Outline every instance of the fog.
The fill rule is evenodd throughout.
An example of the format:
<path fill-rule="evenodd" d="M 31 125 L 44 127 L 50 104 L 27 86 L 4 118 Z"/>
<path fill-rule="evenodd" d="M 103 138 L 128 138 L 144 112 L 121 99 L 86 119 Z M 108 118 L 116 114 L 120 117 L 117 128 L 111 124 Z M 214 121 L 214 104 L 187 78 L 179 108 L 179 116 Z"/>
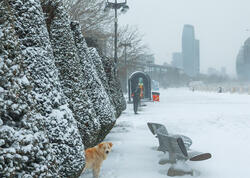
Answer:
<path fill-rule="evenodd" d="M 137 26 L 139 30 L 144 36 L 144 41 L 150 48 L 155 55 L 156 59 L 156 63 L 161 64 L 165 62 L 171 63 L 172 53 L 181 51 L 181 44 L 182 32 L 184 24 L 190 24 L 194 26 L 196 38 L 200 40 L 200 68 L 202 73 L 206 73 L 208 67 L 213 67 L 219 70 L 223 67 L 226 67 L 227 73 L 231 76 L 236 76 L 235 68 L 236 58 L 240 48 L 244 42 L 250 35 L 250 22 L 250 1 L 248 0 L 128 0 L 129 10 L 126 14 L 122 14 L 119 18 L 119 25 L 123 25 L 128 24 Z"/>

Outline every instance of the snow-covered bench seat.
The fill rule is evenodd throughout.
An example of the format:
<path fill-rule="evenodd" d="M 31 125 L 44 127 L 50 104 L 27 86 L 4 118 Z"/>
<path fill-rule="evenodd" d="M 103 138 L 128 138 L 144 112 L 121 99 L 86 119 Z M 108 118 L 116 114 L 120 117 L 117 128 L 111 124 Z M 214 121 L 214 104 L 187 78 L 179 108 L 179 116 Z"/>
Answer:
<path fill-rule="evenodd" d="M 192 145 L 192 141 L 191 138 L 187 137 L 187 136 L 175 134 L 175 135 L 168 133 L 168 132 L 165 126 L 161 124 L 157 123 L 148 122 L 147 124 L 152 134 L 156 136 L 157 138 L 157 134 L 156 132 L 157 130 L 163 134 L 168 135 L 172 135 L 176 137 L 181 137 L 183 140 L 186 147 L 188 148 Z"/>
<path fill-rule="evenodd" d="M 192 150 L 190 148 L 192 141 L 189 137 L 181 135 L 177 135 L 169 134 L 165 126 L 161 124 L 155 123 L 147 123 L 148 127 L 154 136 L 155 134 L 158 139 L 159 143 L 158 151 L 163 151 L 164 153 L 168 152 L 168 156 L 163 158 L 159 161 L 159 164 L 167 164 L 167 163 L 171 164 L 171 166 L 168 171 L 168 176 L 179 176 L 187 174 L 193 175 L 193 171 L 184 163 L 188 160 L 193 161 L 200 161 L 205 160 L 211 158 L 211 154 L 209 153 L 204 153 Z"/>
<path fill-rule="evenodd" d="M 181 162 L 183 163 L 188 160 L 193 161 L 199 161 L 206 160 L 211 158 L 211 154 L 209 153 L 204 153 L 188 149 L 186 147 L 182 138 L 180 137 L 173 136 L 167 135 L 157 132 L 157 137 L 159 141 L 160 147 L 159 145 L 159 150 L 164 152 L 168 152 L 169 154 L 167 158 L 162 158 L 159 162 L 159 164 L 165 164 L 169 163 L 173 165 L 168 169 L 168 176 L 178 176 L 186 174 L 190 174 L 193 175 L 193 171 L 191 170 L 183 169 L 179 166 L 180 167 L 175 167 L 176 163 Z"/>

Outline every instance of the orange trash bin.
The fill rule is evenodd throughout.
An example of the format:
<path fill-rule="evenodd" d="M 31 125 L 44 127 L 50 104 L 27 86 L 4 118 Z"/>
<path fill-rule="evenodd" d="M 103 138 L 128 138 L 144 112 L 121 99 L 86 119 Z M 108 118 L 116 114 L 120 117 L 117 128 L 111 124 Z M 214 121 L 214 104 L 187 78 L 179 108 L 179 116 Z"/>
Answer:
<path fill-rule="evenodd" d="M 159 101 L 159 99 L 160 93 L 158 92 L 152 92 L 153 101 Z"/>

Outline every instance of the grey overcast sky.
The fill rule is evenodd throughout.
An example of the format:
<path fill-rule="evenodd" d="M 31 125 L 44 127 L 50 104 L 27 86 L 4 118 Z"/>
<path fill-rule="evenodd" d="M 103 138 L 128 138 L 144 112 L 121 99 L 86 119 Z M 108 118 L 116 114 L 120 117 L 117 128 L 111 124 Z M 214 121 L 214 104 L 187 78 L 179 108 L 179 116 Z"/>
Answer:
<path fill-rule="evenodd" d="M 200 65 L 202 73 L 206 73 L 208 67 L 213 67 L 219 70 L 224 66 L 227 70 L 227 73 L 233 77 L 235 74 L 235 67 L 236 57 L 240 48 L 244 42 L 250 35 L 250 30 L 246 31 L 250 28 L 250 0 L 128 0 L 129 10 L 126 14 L 119 15 L 119 25 L 129 24 L 137 26 L 139 30 L 144 36 L 144 41 L 150 48 L 155 55 L 157 64 L 162 64 L 166 62 L 170 64 L 173 52 L 181 51 L 181 42 L 182 32 L 184 24 L 192 24 L 195 28 L 195 37 L 200 40 Z M 118 2 L 122 2 L 122 0 L 118 0 Z"/>

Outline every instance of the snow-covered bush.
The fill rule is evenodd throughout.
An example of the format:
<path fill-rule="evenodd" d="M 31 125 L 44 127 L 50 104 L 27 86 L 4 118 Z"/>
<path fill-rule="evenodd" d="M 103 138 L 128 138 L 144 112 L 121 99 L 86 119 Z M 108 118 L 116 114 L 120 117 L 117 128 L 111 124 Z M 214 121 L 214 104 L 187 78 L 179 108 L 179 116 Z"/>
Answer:
<path fill-rule="evenodd" d="M 70 23 L 68 16 L 63 7 L 61 0 L 2 0 L 0 4 L 0 126 L 0 177 L 78 177 L 85 164 L 84 147 L 91 147 L 102 141 L 112 128 L 116 121 L 115 115 L 119 115 L 126 105 L 122 105 L 123 96 L 120 97 L 119 83 L 108 83 L 114 80 L 114 76 L 106 78 L 102 64 L 101 59 L 96 50 L 88 48 L 81 32 L 79 24 L 75 22 Z M 116 89 L 109 89 L 115 84 Z"/>
<path fill-rule="evenodd" d="M 116 67 L 112 59 L 105 57 L 100 58 L 102 59 L 103 66 L 105 71 L 108 84 L 108 89 L 111 96 L 113 105 L 115 106 L 116 112 L 116 117 L 117 119 L 126 108 L 126 101 L 124 97 L 119 79 L 117 75 Z"/>
<path fill-rule="evenodd" d="M 46 176 L 52 176 L 73 177 L 79 175 L 85 163 L 84 152 L 84 148 L 81 137 L 78 130 L 76 122 L 71 111 L 68 107 L 67 100 L 61 89 L 58 76 L 58 72 L 55 63 L 52 48 L 49 40 L 49 36 L 44 19 L 44 15 L 39 0 L 9 0 L 7 5 L 5 2 L 2 7 L 7 7 L 0 12 L 6 11 L 13 15 L 13 18 L 9 18 L 7 14 L 3 14 L 5 18 L 15 32 L 12 36 L 13 40 L 17 44 L 16 46 L 6 45 L 2 48 L 1 53 L 9 53 L 5 58 L 3 64 L 5 69 L 7 63 L 13 63 L 19 65 L 25 75 L 19 80 L 26 84 L 25 93 L 18 93 L 16 96 L 21 98 L 23 105 L 19 103 L 12 104 L 13 111 L 20 110 L 25 107 L 24 112 L 18 112 L 21 114 L 13 114 L 7 110 L 1 117 L 3 124 L 0 131 L 2 137 L 4 132 L 8 135 L 14 135 L 13 139 L 5 137 L 6 142 L 1 147 L 3 151 L 1 159 L 4 159 L 4 163 L 1 167 L 5 167 L 5 171 L 4 175 L 16 175 L 20 169 L 22 175 L 28 175 L 33 177 Z M 9 89 L 5 90 L 7 85 L 11 89 L 16 87 L 16 84 L 8 83 L 15 79 L 15 73 L 7 79 L 1 81 L 1 87 L 4 93 L 2 98 L 5 102 L 0 109 L 6 111 L 12 101 L 9 93 Z M 26 156 L 20 161 L 18 165 L 11 162 L 6 166 L 6 160 L 9 150 L 16 152 L 22 156 Z M 19 62 L 17 57 L 11 58 L 14 53 L 9 50 L 10 46 L 17 50 L 19 47 L 21 58 Z M 7 35 L 7 32 L 2 32 L 6 27 L 1 25 L 1 37 Z M 26 134 L 29 139 L 23 143 L 22 139 L 26 138 Z M 30 158 L 36 158 L 35 153 L 38 154 L 36 161 Z M 6 74 L 6 70 L 1 70 L 2 74 Z M 29 147 L 29 151 L 25 151 L 26 147 Z M 5 39 L 0 42 L 9 42 Z M 40 152 L 46 152 L 47 155 L 43 154 Z M 23 91 L 21 87 L 18 91 Z M 37 128 L 34 132 L 33 128 Z M 42 158 L 46 155 L 46 159 Z M 42 166 L 48 164 L 50 166 Z M 17 137 L 18 133 L 21 136 Z"/>
<path fill-rule="evenodd" d="M 82 68 L 78 54 L 70 24 L 70 21 L 67 13 L 60 2 L 61 1 L 53 1 L 49 0 L 43 2 L 43 9 L 53 8 L 53 18 L 49 19 L 51 15 L 47 13 L 46 16 L 46 20 L 51 22 L 46 22 L 50 26 L 49 29 L 50 39 L 55 59 L 55 63 L 59 71 L 59 76 L 60 80 L 63 90 L 64 94 L 68 97 L 69 106 L 72 111 L 77 122 L 78 127 L 84 144 L 86 148 L 91 147 L 96 145 L 98 136 L 100 131 L 100 124 L 98 120 L 94 109 L 85 89 L 84 84 L 85 79 L 83 75 Z M 56 6 L 52 7 L 51 6 L 52 3 L 56 3 Z"/>
<path fill-rule="evenodd" d="M 98 76 L 96 68 L 90 54 L 90 50 L 87 46 L 86 42 L 82 34 L 81 33 L 79 24 L 75 22 L 72 22 L 72 29 L 74 33 L 75 42 L 77 47 L 78 56 L 80 57 L 82 70 L 84 78 L 82 87 L 86 90 L 96 112 L 97 117 L 101 125 L 101 130 L 98 137 L 98 142 L 102 141 L 112 128 L 115 123 L 116 120 L 114 114 L 114 109 L 109 99 L 109 97 L 105 90 L 99 77 Z"/>
<path fill-rule="evenodd" d="M 51 152 L 49 141 L 46 136 L 44 130 L 39 130 L 35 124 L 38 123 L 42 124 L 44 118 L 40 115 L 36 113 L 35 106 L 37 104 L 34 100 L 31 93 L 31 84 L 28 80 L 24 71 L 26 66 L 24 64 L 24 56 L 21 55 L 21 51 L 16 32 L 12 23 L 16 20 L 12 13 L 9 4 L 2 0 L 0 3 L 0 76 L 1 74 L 0 83 L 0 177 L 10 177 L 20 175 L 24 177 L 32 177 L 38 176 L 55 177 L 57 172 L 54 162 L 54 158 Z"/>
<path fill-rule="evenodd" d="M 114 108 L 116 109 L 116 108 L 115 104 L 113 100 L 112 95 L 109 88 L 108 82 L 105 71 L 103 66 L 101 57 L 99 55 L 97 50 L 95 49 L 97 48 L 90 47 L 89 50 L 89 56 L 93 62 L 94 66 L 95 64 L 96 71 L 98 75 L 99 79 L 100 77 L 101 82 L 105 89 L 105 90 L 109 97 L 109 99 Z M 117 113 L 114 114 L 117 115 Z M 114 111 L 117 112 L 116 110 Z"/>

